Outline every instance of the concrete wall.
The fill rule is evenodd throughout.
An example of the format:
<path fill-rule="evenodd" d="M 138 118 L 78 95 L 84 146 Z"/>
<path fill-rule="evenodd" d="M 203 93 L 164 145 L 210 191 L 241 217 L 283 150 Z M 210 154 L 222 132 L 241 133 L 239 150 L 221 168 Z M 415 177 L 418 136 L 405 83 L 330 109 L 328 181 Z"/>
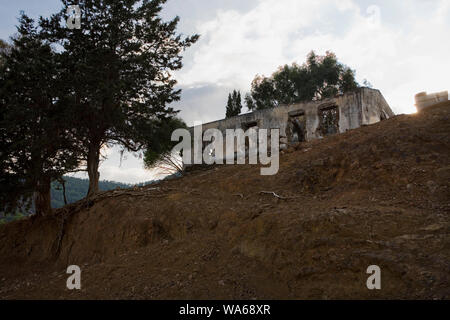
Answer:
<path fill-rule="evenodd" d="M 253 122 L 257 122 L 259 128 L 271 129 L 274 128 L 279 128 L 281 137 L 286 137 L 289 115 L 298 112 L 304 112 L 306 119 L 306 140 L 309 140 L 324 137 L 319 127 L 320 123 L 319 111 L 323 108 L 329 106 L 337 106 L 339 113 L 339 133 L 365 125 L 375 123 L 381 120 L 394 116 L 394 114 L 379 90 L 367 88 L 360 88 L 355 91 L 333 98 L 290 105 L 284 105 L 274 108 L 256 111 L 230 118 L 203 124 L 203 130 L 214 128 L 221 130 L 224 134 L 226 129 L 231 129 L 244 128 L 246 124 Z"/>
<path fill-rule="evenodd" d="M 379 90 L 374 91 L 373 89 L 363 88 L 365 89 L 360 91 L 361 98 L 360 96 L 362 112 L 361 113 L 362 117 L 361 121 L 361 125 L 369 125 L 389 118 L 395 115 Z"/>
<path fill-rule="evenodd" d="M 293 143 L 290 116 L 296 116 L 300 114 L 304 114 L 304 131 L 305 140 L 319 139 L 325 137 L 320 124 L 321 120 L 321 109 L 337 108 L 338 120 L 338 124 L 337 133 L 342 133 L 348 130 L 357 128 L 363 125 L 369 125 L 394 116 L 394 114 L 379 90 L 367 88 L 360 88 L 347 94 L 324 100 L 307 102 L 289 105 L 283 105 L 270 109 L 260 110 L 226 119 L 216 121 L 208 123 L 202 125 L 203 132 L 211 128 L 217 129 L 221 131 L 224 137 L 224 144 L 226 129 L 248 129 L 249 124 L 256 124 L 257 128 L 268 129 L 280 129 L 280 149 L 285 149 L 288 145 Z M 193 138 L 193 126 L 190 129 Z M 226 154 L 225 145 L 224 146 L 224 155 Z"/>
<path fill-rule="evenodd" d="M 425 108 L 438 103 L 448 101 L 448 91 L 444 91 L 442 92 L 427 94 L 426 92 L 422 92 L 415 95 L 416 107 L 417 111 L 419 111 Z"/>

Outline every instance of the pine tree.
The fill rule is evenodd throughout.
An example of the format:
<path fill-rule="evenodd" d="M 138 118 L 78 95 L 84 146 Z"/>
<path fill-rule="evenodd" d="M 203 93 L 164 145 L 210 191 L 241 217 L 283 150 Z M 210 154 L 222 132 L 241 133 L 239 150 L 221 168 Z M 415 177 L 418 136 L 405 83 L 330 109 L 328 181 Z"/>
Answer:
<path fill-rule="evenodd" d="M 233 90 L 233 92 L 229 94 L 226 109 L 226 118 L 228 118 L 236 116 L 240 114 L 241 112 L 242 106 L 241 95 L 239 91 Z"/>
<path fill-rule="evenodd" d="M 226 108 L 226 118 L 229 118 L 233 116 L 233 111 L 234 113 L 232 99 L 231 93 L 229 93 Z"/>
<path fill-rule="evenodd" d="M 67 92 L 71 94 L 71 99 L 66 104 L 69 112 L 74 115 L 77 126 L 78 139 L 85 149 L 85 159 L 90 182 L 88 196 L 98 192 L 100 149 L 107 144 L 116 144 L 129 151 L 138 152 L 147 147 L 155 128 L 161 119 L 174 116 L 177 112 L 166 105 L 180 98 L 180 90 L 174 90 L 176 82 L 172 77 L 172 72 L 182 67 L 182 58 L 181 53 L 198 39 L 197 35 L 183 38 L 175 33 L 179 18 L 165 22 L 158 16 L 166 0 L 78 0 L 82 15 L 81 29 L 69 29 L 64 25 L 67 19 L 66 8 L 72 1 L 62 0 L 64 7 L 60 12 L 49 19 L 42 19 L 41 24 L 47 33 L 47 38 L 53 42 L 62 45 L 67 70 L 65 82 Z"/>
<path fill-rule="evenodd" d="M 0 39 L 0 68 L 4 62 L 4 58 L 1 58 L 5 55 L 8 54 L 11 48 L 10 45 L 6 42 L 4 40 Z"/>
<path fill-rule="evenodd" d="M 41 35 L 33 20 L 22 13 L 20 17 L 17 36 L 13 40 L 13 46 L 6 52 L 1 52 L 1 58 L 2 62 L 0 74 L 0 143 L 1 149 L 0 186 L 1 190 L 0 207 L 8 213 L 15 213 L 17 207 L 25 203 L 29 204 L 33 195 L 36 214 L 47 214 L 51 212 L 50 195 L 50 183 L 78 165 L 78 148 L 71 132 L 66 126 L 70 120 L 64 113 L 61 105 L 62 97 L 59 84 L 60 63 L 56 54 L 49 45 L 41 40 Z"/>
<path fill-rule="evenodd" d="M 177 142 L 171 141 L 171 136 L 173 131 L 180 128 L 187 129 L 187 125 L 183 120 L 176 117 L 168 118 L 162 120 L 156 125 L 157 127 L 151 141 L 149 141 L 149 145 L 144 155 L 144 164 L 147 169 L 159 169 L 159 172 L 165 174 L 173 174 L 183 170 L 183 163 L 180 157 L 182 154 L 176 154 L 172 151 L 174 146 L 179 143 Z"/>

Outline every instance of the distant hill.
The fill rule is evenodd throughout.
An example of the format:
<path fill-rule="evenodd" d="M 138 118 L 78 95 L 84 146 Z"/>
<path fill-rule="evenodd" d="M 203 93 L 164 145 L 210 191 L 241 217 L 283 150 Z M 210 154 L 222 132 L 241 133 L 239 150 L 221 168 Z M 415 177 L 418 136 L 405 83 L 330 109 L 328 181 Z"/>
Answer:
<path fill-rule="evenodd" d="M 77 201 L 85 197 L 87 193 L 89 185 L 89 179 L 83 179 L 79 178 L 64 176 L 67 202 L 72 203 Z M 59 208 L 64 206 L 64 201 L 63 192 L 61 184 L 57 182 L 53 182 L 51 189 L 51 202 L 52 208 Z M 129 184 L 112 181 L 108 181 L 99 181 L 99 187 L 101 191 L 106 191 L 118 188 L 131 188 L 137 184 Z M 138 185 L 144 185 L 149 184 L 154 182 L 152 181 L 144 183 Z"/>

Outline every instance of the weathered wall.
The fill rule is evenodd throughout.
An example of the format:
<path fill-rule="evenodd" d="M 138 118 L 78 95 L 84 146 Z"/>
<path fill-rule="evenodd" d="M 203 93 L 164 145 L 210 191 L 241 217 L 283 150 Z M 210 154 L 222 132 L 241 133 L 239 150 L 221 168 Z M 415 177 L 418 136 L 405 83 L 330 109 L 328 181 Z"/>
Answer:
<path fill-rule="evenodd" d="M 379 90 L 377 90 L 366 88 L 362 88 L 359 92 L 361 103 L 361 113 L 362 117 L 361 121 L 361 125 L 367 125 L 375 123 L 389 118 L 395 115 Z"/>
<path fill-rule="evenodd" d="M 428 94 L 426 92 L 422 92 L 415 95 L 416 107 L 417 111 L 419 111 L 429 106 L 442 102 L 448 101 L 448 91 L 442 91 L 444 92 L 440 92 Z"/>
<path fill-rule="evenodd" d="M 224 138 L 224 147 L 223 154 L 226 155 L 225 135 L 226 129 L 242 129 L 247 130 L 249 126 L 255 125 L 261 129 L 280 129 L 280 148 L 284 149 L 290 144 L 295 142 L 293 131 L 293 118 L 304 114 L 301 130 L 306 141 L 321 138 L 325 135 L 323 126 L 321 126 L 321 114 L 322 110 L 333 109 L 337 116 L 337 126 L 332 126 L 333 132 L 340 133 L 366 125 L 372 124 L 377 122 L 394 116 L 394 114 L 379 90 L 367 88 L 360 88 L 352 92 L 332 98 L 290 105 L 282 105 L 275 108 L 260 110 L 230 118 L 207 123 L 202 125 L 203 132 L 212 128 L 220 130 L 223 134 Z M 191 134 L 193 134 L 193 127 L 191 127 Z M 209 143 L 204 143 L 204 147 Z M 235 146 L 235 152 L 237 152 L 236 145 Z M 268 143 L 270 146 L 270 138 Z"/>
<path fill-rule="evenodd" d="M 203 124 L 203 130 L 214 128 L 221 130 L 224 134 L 226 129 L 231 129 L 244 128 L 247 123 L 257 122 L 259 128 L 271 129 L 274 128 L 280 128 L 280 137 L 286 137 L 289 115 L 290 114 L 303 111 L 306 117 L 306 140 L 324 137 L 319 128 L 320 124 L 319 110 L 323 107 L 330 106 L 337 106 L 339 113 L 339 132 L 341 133 L 351 129 L 357 128 L 362 125 L 371 124 L 393 116 L 394 114 L 379 90 L 367 88 L 361 88 L 353 92 L 333 98 L 290 105 L 284 105 L 274 108 L 264 110 L 260 110 L 234 117 Z"/>

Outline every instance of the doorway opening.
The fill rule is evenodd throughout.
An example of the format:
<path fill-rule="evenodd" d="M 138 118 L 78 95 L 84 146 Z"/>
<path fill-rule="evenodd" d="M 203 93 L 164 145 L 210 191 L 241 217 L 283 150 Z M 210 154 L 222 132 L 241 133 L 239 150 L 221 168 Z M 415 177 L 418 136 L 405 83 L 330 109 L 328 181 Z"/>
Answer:
<path fill-rule="evenodd" d="M 289 114 L 288 127 L 288 138 L 290 143 L 297 143 L 306 141 L 306 119 L 305 115 L 303 111 L 297 111 L 297 112 Z"/>

